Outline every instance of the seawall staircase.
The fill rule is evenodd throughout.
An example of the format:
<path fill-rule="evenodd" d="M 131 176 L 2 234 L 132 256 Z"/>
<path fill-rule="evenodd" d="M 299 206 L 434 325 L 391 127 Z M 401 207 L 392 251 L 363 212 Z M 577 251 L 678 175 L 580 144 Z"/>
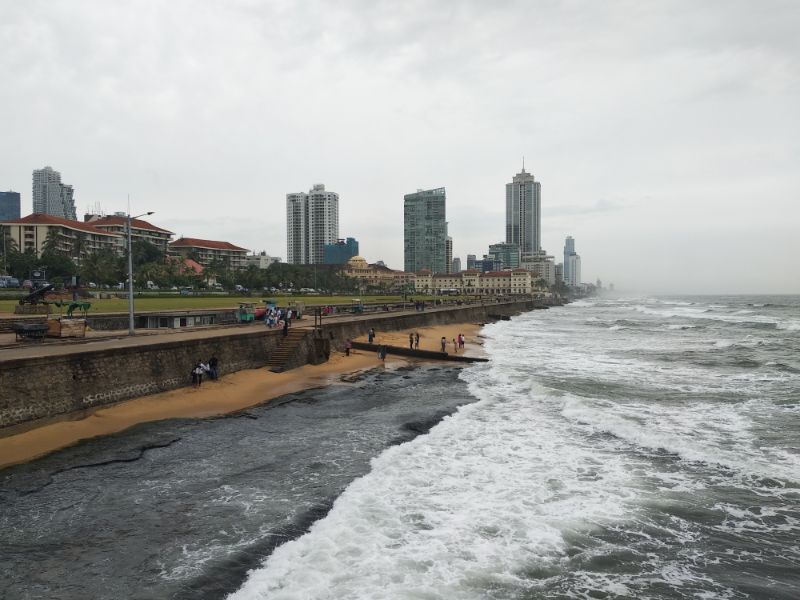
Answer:
<path fill-rule="evenodd" d="M 274 372 L 281 372 L 290 368 L 290 363 L 295 356 L 296 351 L 300 346 L 307 335 L 312 332 L 306 328 L 298 328 L 294 329 L 290 328 L 287 336 L 282 338 L 280 345 L 271 353 L 267 360 L 266 367 Z"/>

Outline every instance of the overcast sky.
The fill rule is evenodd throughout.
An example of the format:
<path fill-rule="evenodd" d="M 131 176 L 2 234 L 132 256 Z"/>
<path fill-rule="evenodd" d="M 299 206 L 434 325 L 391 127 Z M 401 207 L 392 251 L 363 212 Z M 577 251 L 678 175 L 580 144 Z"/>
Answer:
<path fill-rule="evenodd" d="M 565 235 L 572 235 L 582 259 L 584 281 L 614 282 L 618 288 L 655 292 L 800 292 L 800 3 L 795 0 L 616 2 L 498 1 L 216 1 L 0 0 L 0 189 L 21 191 L 24 215 L 31 211 L 31 170 L 51 164 L 74 189 L 78 214 L 97 205 L 107 213 L 125 209 L 129 193 L 133 212 L 157 211 L 151 222 L 185 236 L 219 239 L 286 258 L 285 195 L 321 183 L 340 194 L 340 235 L 356 237 L 367 260 L 403 267 L 403 195 L 419 188 L 446 187 L 449 226 L 456 256 L 486 253 L 488 244 L 504 240 L 505 185 L 524 164 L 542 184 L 543 246 L 560 260 Z"/>

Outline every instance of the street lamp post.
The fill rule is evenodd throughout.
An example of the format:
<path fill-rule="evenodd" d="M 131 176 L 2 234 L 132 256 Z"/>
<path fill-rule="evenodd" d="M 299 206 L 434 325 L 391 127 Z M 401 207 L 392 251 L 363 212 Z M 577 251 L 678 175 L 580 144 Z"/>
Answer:
<path fill-rule="evenodd" d="M 151 211 L 133 217 L 127 212 L 127 235 L 128 257 L 128 290 L 129 296 L 128 300 L 129 318 L 129 329 L 128 336 L 135 336 L 134 313 L 133 282 L 132 240 L 132 220 L 144 216 L 148 216 L 155 213 Z"/>

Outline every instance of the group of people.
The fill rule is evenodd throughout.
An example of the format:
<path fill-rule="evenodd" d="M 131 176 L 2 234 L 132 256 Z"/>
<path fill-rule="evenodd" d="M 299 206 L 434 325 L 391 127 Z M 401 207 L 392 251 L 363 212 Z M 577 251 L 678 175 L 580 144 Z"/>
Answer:
<path fill-rule="evenodd" d="M 464 334 L 459 333 L 456 338 L 453 338 L 452 341 L 453 349 L 454 353 L 458 353 L 459 350 L 463 350 L 465 347 L 466 338 L 465 338 Z M 445 336 L 442 336 L 440 341 L 441 347 L 441 352 L 445 353 L 447 350 L 447 340 Z"/>
<path fill-rule="evenodd" d="M 270 308 L 266 313 L 264 318 L 265 324 L 268 328 L 273 328 L 276 326 L 280 326 L 291 320 L 291 313 L 287 310 L 280 308 Z"/>
<path fill-rule="evenodd" d="M 202 383 L 203 376 L 207 374 L 210 380 L 216 380 L 218 377 L 218 372 L 219 360 L 213 355 L 206 363 L 199 359 L 193 368 L 192 367 L 191 374 L 192 383 L 195 387 L 199 387 Z"/>

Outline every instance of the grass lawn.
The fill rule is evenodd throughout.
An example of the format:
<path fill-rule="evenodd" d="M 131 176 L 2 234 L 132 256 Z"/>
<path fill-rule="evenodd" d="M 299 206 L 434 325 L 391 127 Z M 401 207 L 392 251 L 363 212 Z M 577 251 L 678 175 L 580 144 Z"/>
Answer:
<path fill-rule="evenodd" d="M 352 300 L 359 296 L 272 296 L 266 293 L 260 296 L 242 297 L 214 296 L 215 297 L 173 296 L 159 296 L 135 297 L 135 308 L 136 312 L 145 311 L 157 311 L 222 308 L 236 308 L 240 302 L 254 302 L 260 305 L 264 299 L 274 298 L 280 306 L 285 306 L 289 301 L 296 300 L 305 302 L 306 306 L 337 304 L 350 304 Z M 127 299 L 114 298 L 112 299 L 89 299 L 91 306 L 90 313 L 125 313 L 128 309 Z M 376 303 L 380 304 L 397 302 L 402 300 L 402 296 L 361 296 L 362 301 L 366 304 Z M 2 299 L 0 303 L 0 313 L 13 313 L 17 300 Z M 59 309 L 53 306 L 53 311 L 57 313 Z"/>

